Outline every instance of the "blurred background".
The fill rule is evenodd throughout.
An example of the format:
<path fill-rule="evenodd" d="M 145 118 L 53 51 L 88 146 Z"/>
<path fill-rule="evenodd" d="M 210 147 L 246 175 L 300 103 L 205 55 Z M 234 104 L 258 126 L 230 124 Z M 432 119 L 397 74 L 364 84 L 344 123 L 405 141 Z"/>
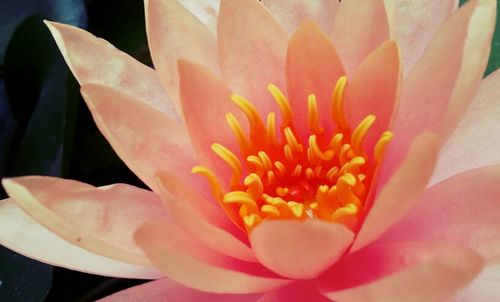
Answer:
<path fill-rule="evenodd" d="M 152 66 L 147 45 L 142 0 L 0 0 L 0 177 L 39 174 L 75 179 L 97 186 L 120 182 L 145 187 L 120 160 L 97 129 L 80 95 L 78 84 L 69 71 L 49 32 L 41 20 L 46 19 L 83 27 L 92 33 L 109 41 L 119 49 L 128 53 L 145 64 Z M 0 301 L 91 301 L 128 287 L 138 284 L 144 281 L 101 277 L 72 271 L 39 263 L 12 252 L 0 246 Z M 498 18 L 491 56 L 486 75 L 500 66 L 500 32 Z M 5 192 L 0 187 L 0 198 L 6 198 Z"/>

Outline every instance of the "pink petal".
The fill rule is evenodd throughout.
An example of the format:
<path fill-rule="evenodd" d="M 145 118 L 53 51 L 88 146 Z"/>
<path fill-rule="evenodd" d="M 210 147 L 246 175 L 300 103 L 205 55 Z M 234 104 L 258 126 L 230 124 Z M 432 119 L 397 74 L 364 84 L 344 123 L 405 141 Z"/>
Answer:
<path fill-rule="evenodd" d="M 160 173 L 156 175 L 161 189 L 160 192 L 162 199 L 173 219 L 179 223 L 183 229 L 197 240 L 204 244 L 209 248 L 221 254 L 245 261 L 257 262 L 254 254 L 250 247 L 227 231 L 209 222 L 200 215 L 195 212 L 198 210 L 190 206 L 187 200 L 179 199 L 169 192 L 168 188 L 170 187 L 169 182 L 171 178 L 168 174 Z"/>
<path fill-rule="evenodd" d="M 500 222 L 498 218 L 499 207 L 498 198 L 500 194 L 500 166 L 489 166 L 465 172 L 452 177 L 430 188 L 422 195 L 414 208 L 400 221 L 396 224 L 383 236 L 383 240 L 392 241 L 410 240 L 441 241 L 451 242 L 475 248 L 486 258 L 492 257 L 500 254 Z"/>
<path fill-rule="evenodd" d="M 7 199 L 0 202 L 0 244 L 23 255 L 48 264 L 88 273 L 113 277 L 143 279 L 153 279 L 161 277 L 163 274 L 152 268 L 126 263 L 92 253 L 68 242 L 48 230 L 34 220 L 17 206 L 11 199 Z"/>
<path fill-rule="evenodd" d="M 337 80 L 346 73 L 338 56 L 334 46 L 325 33 L 312 21 L 303 22 L 290 39 L 287 52 L 286 71 L 286 80 L 289 99 L 295 115 L 294 120 L 297 130 L 307 131 L 306 127 L 299 127 L 299 126 L 308 124 L 308 94 L 315 94 L 317 100 L 321 126 L 331 131 L 332 123 L 332 117 L 331 113 L 332 109 L 332 95 Z"/>
<path fill-rule="evenodd" d="M 189 59 L 207 66 L 212 70 L 218 70 L 217 47 L 215 35 L 197 18 L 182 5 L 175 0 L 149 0 L 147 9 L 148 39 L 154 64 L 159 73 L 160 78 L 168 94 L 173 101 L 178 112 L 182 112 L 181 107 L 179 87 L 179 77 L 177 69 L 177 60 L 181 58 Z"/>
<path fill-rule="evenodd" d="M 270 111 L 276 111 L 275 107 L 267 87 L 270 83 L 284 89 L 284 75 L 286 47 L 286 34 L 271 14 L 262 4 L 254 0 L 221 0 L 217 37 L 218 41 L 219 57 L 222 74 L 232 91 L 244 97 L 253 102 L 263 115 Z"/>
<path fill-rule="evenodd" d="M 138 246 L 133 242 L 133 234 L 138 227 L 150 218 L 167 219 L 166 214 L 158 197 L 152 192 L 123 184 L 117 184 L 101 188 L 97 188 L 81 182 L 50 177 L 34 176 L 29 176 L 2 180 L 2 184 L 13 201 L 34 219 L 51 231 L 71 243 L 97 254 L 118 260 L 134 264 L 149 265 L 149 261 Z"/>
<path fill-rule="evenodd" d="M 390 20 L 390 29 L 395 32 L 396 39 L 401 48 L 403 62 L 403 66 L 405 74 L 409 72 L 424 52 L 427 46 L 439 28 L 456 8 L 458 3 L 458 0 L 443 0 L 439 1 L 431 0 L 400 0 L 394 6 L 394 14 Z"/>
<path fill-rule="evenodd" d="M 387 17 L 383 1 L 347 0 L 342 0 L 335 16 L 333 25 L 332 38 L 336 46 L 347 73 L 350 76 L 367 55 L 374 51 L 380 44 L 389 38 L 389 31 Z"/>
<path fill-rule="evenodd" d="M 186 287 L 167 278 L 157 280 L 143 284 L 121 291 L 97 301 L 100 302 L 135 302 L 139 301 L 144 302 L 172 301 L 193 302 L 205 301 L 208 302 L 233 302 L 235 301 L 250 302 L 258 301 L 259 295 L 238 295 L 216 294 L 203 292 Z"/>
<path fill-rule="evenodd" d="M 54 22 L 45 21 L 59 47 L 60 50 L 73 74 L 81 85 L 93 83 L 103 85 L 118 90 L 159 110 L 174 115 L 175 109 L 165 93 L 155 72 L 150 68 L 137 61 L 133 58 L 117 49 L 106 41 L 102 39 L 97 38 L 91 34 L 81 29 L 67 25 Z"/>
<path fill-rule="evenodd" d="M 159 170 L 175 171 L 178 176 L 183 179 L 192 180 L 191 169 L 195 163 L 195 156 L 187 133 L 183 125 L 164 114 L 122 93 L 105 86 L 92 84 L 83 86 L 81 91 L 92 113 L 98 127 L 120 157 L 137 176 L 155 191 L 157 184 L 154 177 L 154 173 Z"/>
<path fill-rule="evenodd" d="M 311 0 L 307 1 L 297 0 L 263 0 L 262 2 L 271 12 L 285 30 L 291 35 L 301 23 L 307 20 L 311 20 L 320 25 L 323 30 L 331 33 L 334 16 L 340 3 L 336 0 Z"/>
<path fill-rule="evenodd" d="M 498 286 L 500 283 L 500 266 L 497 262 L 497 264 L 488 266 L 481 272 L 477 278 L 464 289 L 457 294 L 451 301 L 454 302 L 493 302 L 497 301 L 500 296 L 500 287 Z"/>
<path fill-rule="evenodd" d="M 250 237 L 250 241 L 257 257 L 264 266 L 283 276 L 298 279 L 310 279 L 315 277 L 338 260 L 352 242 L 354 234 L 343 225 L 312 219 L 304 221 L 282 220 L 269 221 L 264 221 L 251 232 Z"/>
<path fill-rule="evenodd" d="M 184 0 L 177 0 L 202 22 L 209 28 L 211 32 L 215 33 L 216 31 L 218 12 L 220 4 L 220 0 L 204 0 L 200 1 Z"/>
<path fill-rule="evenodd" d="M 174 230 L 166 222 L 151 222 L 143 225 L 135 235 L 136 240 L 154 264 L 170 278 L 186 286 L 203 291 L 215 293 L 229 293 L 236 294 L 264 292 L 281 287 L 290 282 L 289 280 L 270 277 L 264 277 L 244 272 L 244 262 L 231 261 L 228 265 L 227 260 L 220 256 L 210 256 L 210 251 L 204 250 L 188 237 L 184 238 L 184 242 L 171 242 L 172 236 L 179 236 L 181 232 Z"/>
<path fill-rule="evenodd" d="M 364 60 L 356 71 L 346 91 L 345 100 L 345 108 L 349 123 L 353 127 L 359 124 L 367 115 L 374 114 L 376 117 L 376 121 L 370 130 L 365 141 L 368 150 L 372 150 L 377 141 L 382 133 L 389 128 L 393 114 L 397 106 L 397 99 L 399 91 L 399 85 L 401 74 L 399 51 L 397 44 L 392 41 L 386 41 Z"/>
<path fill-rule="evenodd" d="M 278 290 L 263 294 L 261 298 L 257 302 L 301 302 L 306 301 L 323 302 L 327 302 L 332 301 L 320 293 L 316 287 L 315 283 L 309 282 L 298 281 L 288 286 L 282 288 Z"/>
<path fill-rule="evenodd" d="M 357 236 L 352 250 L 356 251 L 377 239 L 381 235 L 413 207 L 417 199 L 424 191 L 434 169 L 439 149 L 440 142 L 436 134 L 429 133 L 424 133 L 417 137 L 413 142 L 404 161 L 399 168 L 389 180 L 376 197 L 373 205 L 367 214 L 366 218 Z"/>
<path fill-rule="evenodd" d="M 325 295 L 331 299 L 344 302 L 358 301 L 369 302 L 382 301 L 386 302 L 407 301 L 419 301 L 439 302 L 451 297 L 455 292 L 469 283 L 480 273 L 484 263 L 481 257 L 472 250 L 455 246 L 427 243 L 418 244 L 412 243 L 401 243 L 385 245 L 374 245 L 347 257 L 332 268 L 331 275 L 324 276 L 320 285 Z"/>
<path fill-rule="evenodd" d="M 482 81 L 478 91 L 467 112 L 458 127 L 453 133 L 441 150 L 436 170 L 430 184 L 434 184 L 458 173 L 480 167 L 489 165 L 500 164 L 500 159 L 498 155 L 498 150 L 500 150 L 500 125 L 497 120 L 500 115 L 500 106 L 498 106 L 498 97 L 500 94 L 500 71 L 498 70 Z"/>
<path fill-rule="evenodd" d="M 469 1 L 449 18 L 433 39 L 424 54 L 407 77 L 402 91 L 400 104 L 392 131 L 401 139 L 394 140 L 389 149 L 387 156 L 394 160 L 386 169 L 391 170 L 394 165 L 398 165 L 410 142 L 414 136 L 423 131 L 431 131 L 440 132 L 443 138 L 447 137 L 457 124 L 471 100 L 480 82 L 487 62 L 495 19 L 496 1 L 492 0 Z"/>

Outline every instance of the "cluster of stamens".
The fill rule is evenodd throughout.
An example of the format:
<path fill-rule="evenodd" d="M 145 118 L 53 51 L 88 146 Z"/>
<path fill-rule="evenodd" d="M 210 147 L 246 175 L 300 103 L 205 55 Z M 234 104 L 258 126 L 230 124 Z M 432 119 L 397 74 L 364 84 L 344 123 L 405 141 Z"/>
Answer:
<path fill-rule="evenodd" d="M 274 112 L 268 113 L 266 126 L 256 109 L 249 101 L 238 95 L 232 95 L 231 99 L 243 112 L 248 119 L 250 131 L 248 137 L 233 113 L 226 113 L 226 119 L 238 143 L 242 155 L 245 160 L 241 161 L 232 151 L 217 143 L 212 144 L 212 150 L 233 170 L 229 186 L 230 190 L 224 192 L 216 176 L 205 166 L 194 166 L 193 172 L 204 176 L 208 179 L 214 195 L 234 223 L 249 232 L 264 219 L 294 219 L 301 220 L 314 218 L 343 224 L 352 229 L 356 228 L 359 216 L 364 206 L 371 180 L 387 146 L 393 135 L 387 131 L 382 133 L 369 157 L 363 146 L 364 138 L 375 120 L 375 115 L 368 115 L 351 131 L 343 112 L 343 96 L 347 81 L 346 77 L 342 77 L 336 82 L 332 98 L 332 119 L 336 126 L 334 133 L 328 133 L 320 126 L 317 102 L 314 93 L 308 96 L 308 127 L 311 133 L 303 143 L 295 128 L 292 109 L 286 97 L 277 87 L 271 84 L 267 87 L 280 108 L 282 121 L 279 131 L 281 137 L 277 137 L 276 116 Z"/>

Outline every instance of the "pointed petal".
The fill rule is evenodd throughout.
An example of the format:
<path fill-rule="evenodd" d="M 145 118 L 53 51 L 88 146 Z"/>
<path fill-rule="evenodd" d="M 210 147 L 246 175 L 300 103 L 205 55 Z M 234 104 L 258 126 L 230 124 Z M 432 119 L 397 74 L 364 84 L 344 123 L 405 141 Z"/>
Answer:
<path fill-rule="evenodd" d="M 311 21 L 305 21 L 297 30 L 290 39 L 288 46 L 286 66 L 286 80 L 289 99 L 294 112 L 294 124 L 301 130 L 308 131 L 297 126 L 308 124 L 308 94 L 315 94 L 318 105 L 318 111 L 320 114 L 320 126 L 331 131 L 332 124 L 331 120 L 332 96 L 336 81 L 346 73 L 334 46 L 327 36 L 316 24 Z"/>
<path fill-rule="evenodd" d="M 500 150 L 500 125 L 497 120 L 500 115 L 500 108 L 498 98 L 500 94 L 500 70 L 497 70 L 482 81 L 481 85 L 467 112 L 457 128 L 442 148 L 436 169 L 430 184 L 437 183 L 451 176 L 465 171 L 483 166 L 500 164 L 500 158 L 497 151 Z"/>
<path fill-rule="evenodd" d="M 34 219 L 51 231 L 67 241 L 97 254 L 118 260 L 134 264 L 149 265 L 149 261 L 138 246 L 133 242 L 133 234 L 138 227 L 150 218 L 167 219 L 166 213 L 158 197 L 152 192 L 123 184 L 117 184 L 101 188 L 97 188 L 84 183 L 50 177 L 34 176 L 3 179 L 2 183 L 6 191 L 13 201 Z"/>
<path fill-rule="evenodd" d="M 269 221 L 264 221 L 251 232 L 250 237 L 250 241 L 257 257 L 261 262 L 264 265 L 280 275 L 296 279 L 310 279 L 316 277 L 339 259 L 352 242 L 354 234 L 343 225 L 312 219 L 304 221 L 283 220 Z M 310 251 L 320 251 L 318 253 Z"/>
<path fill-rule="evenodd" d="M 183 0 L 179 0 L 179 4 L 180 3 L 185 7 L 202 22 L 209 28 L 211 32 L 215 33 L 216 32 L 218 12 L 220 5 L 220 0 L 205 0 L 201 1 Z"/>
<path fill-rule="evenodd" d="M 484 269 L 474 281 L 456 295 L 452 300 L 452 302 L 493 302 L 500 297 L 500 287 L 497 285 L 500 284 L 500 264 L 488 266 Z"/>
<path fill-rule="evenodd" d="M 487 259 L 500 254 L 500 222 L 498 218 L 498 214 L 500 207 L 498 203 L 498 196 L 500 196 L 500 166 L 496 165 L 472 170 L 459 174 L 431 187 L 422 195 L 414 208 L 401 220 L 396 224 L 383 236 L 383 240 L 392 241 L 410 240 L 439 241 L 451 242 L 475 248 Z"/>
<path fill-rule="evenodd" d="M 217 293 L 229 293 L 238 294 L 262 292 L 272 290 L 283 286 L 290 282 L 289 280 L 269 277 L 263 277 L 247 273 L 240 271 L 244 263 L 230 265 L 231 269 L 224 265 L 227 260 L 219 259 L 216 264 L 212 264 L 205 262 L 209 259 L 202 260 L 190 254 L 178 244 L 174 244 L 164 239 L 168 233 L 169 236 L 178 235 L 180 232 L 168 230 L 172 228 L 166 223 L 162 222 L 150 222 L 143 225 L 137 232 L 135 237 L 137 242 L 144 250 L 153 263 L 169 277 L 174 280 L 189 287 L 208 292 Z M 207 257 L 207 251 L 198 251 L 202 256 Z M 189 236 L 187 238 L 183 240 L 189 240 Z M 190 249 L 196 249 L 194 246 Z"/>
<path fill-rule="evenodd" d="M 73 74 L 81 85 L 93 83 L 104 85 L 119 91 L 151 106 L 160 111 L 175 115 L 175 111 L 172 104 L 165 93 L 155 72 L 150 68 L 137 61 L 128 55 L 118 50 L 105 40 L 97 38 L 91 34 L 81 29 L 71 26 L 54 22 L 45 21 L 59 47 L 60 50 Z"/>
<path fill-rule="evenodd" d="M 83 86 L 81 91 L 92 113 L 98 127 L 120 157 L 135 174 L 151 188 L 155 191 L 157 184 L 154 178 L 154 173 L 158 170 L 164 170 L 175 171 L 178 176 L 183 179 L 192 179 L 191 168 L 196 163 L 189 137 L 183 125 L 156 110 L 141 103 L 122 93 L 105 86 L 91 84 Z"/>
<path fill-rule="evenodd" d="M 275 107 L 267 88 L 271 82 L 282 89 L 284 88 L 284 75 L 286 47 L 286 34 L 273 17 L 262 4 L 254 0 L 221 0 L 221 5 L 219 15 L 218 31 L 217 35 L 218 39 L 219 57 L 222 74 L 232 91 L 243 96 L 253 102 L 263 115 Z"/>
<path fill-rule="evenodd" d="M 351 250 L 356 251 L 377 239 L 381 235 L 413 207 L 417 199 L 424 191 L 434 169 L 439 149 L 439 140 L 436 134 L 429 133 L 423 133 L 414 140 L 410 149 L 404 161 L 399 168 L 388 181 L 377 196 L 362 225 Z"/>
<path fill-rule="evenodd" d="M 153 279 L 161 277 L 163 274 L 156 270 L 148 267 L 126 263 L 92 253 L 68 242 L 48 230 L 29 216 L 10 199 L 0 201 L 0 227 L 2 231 L 0 234 L 0 244 L 23 255 L 48 264 L 82 272 L 112 277 L 142 279 Z"/>
<path fill-rule="evenodd" d="M 373 245 L 355 254 L 351 254 L 336 265 L 332 270 L 332 275 L 323 276 L 323 280 L 321 280 L 323 293 L 328 297 L 336 301 L 352 302 L 357 301 L 370 302 L 381 301 L 394 302 L 403 300 L 415 302 L 424 301 L 436 302 L 445 301 L 452 297 L 454 293 L 468 284 L 480 273 L 484 262 L 482 258 L 472 250 L 455 246 L 427 243 L 419 244 L 405 243 L 382 245 Z"/>
<path fill-rule="evenodd" d="M 462 116 L 471 100 L 480 82 L 487 62 L 495 19 L 495 10 L 496 0 L 477 0 L 468 2 L 449 18 L 431 42 L 426 51 L 406 79 L 401 95 L 400 104 L 392 130 L 400 139 L 394 140 L 389 148 L 387 156 L 393 159 L 387 169 L 391 170 L 393 166 L 398 165 L 410 142 L 415 135 L 423 131 L 430 131 L 439 132 L 444 140 L 450 134 Z"/>
<path fill-rule="evenodd" d="M 146 302 L 169 301 L 196 302 L 202 301 L 211 302 L 230 302 L 235 301 L 252 302 L 257 301 L 259 295 L 238 295 L 216 294 L 203 292 L 186 287 L 167 278 L 162 278 L 164 279 L 157 280 L 129 288 L 97 301 L 100 302 L 134 302 L 139 301 Z"/>
<path fill-rule="evenodd" d="M 386 11 L 385 10 L 384 1 L 345 0 L 342 0 L 335 16 L 333 27 L 332 37 L 346 70 L 348 76 L 351 75 L 366 56 L 373 51 L 383 42 L 389 39 L 389 31 Z"/>
<path fill-rule="evenodd" d="M 311 0 L 307 1 L 297 0 L 263 0 L 262 2 L 271 12 L 285 30 L 291 35 L 301 23 L 307 20 L 311 20 L 318 24 L 326 32 L 331 32 L 334 17 L 339 5 L 338 0 Z"/>
<path fill-rule="evenodd" d="M 173 101 L 178 112 L 182 112 L 180 102 L 179 81 L 179 77 L 177 69 L 177 60 L 181 58 L 189 59 L 202 64 L 214 71 L 218 71 L 217 48 L 215 35 L 197 18 L 185 8 L 175 0 L 150 0 L 147 7 L 148 13 L 148 39 L 154 64 L 159 73 L 160 78 L 168 94 Z"/>

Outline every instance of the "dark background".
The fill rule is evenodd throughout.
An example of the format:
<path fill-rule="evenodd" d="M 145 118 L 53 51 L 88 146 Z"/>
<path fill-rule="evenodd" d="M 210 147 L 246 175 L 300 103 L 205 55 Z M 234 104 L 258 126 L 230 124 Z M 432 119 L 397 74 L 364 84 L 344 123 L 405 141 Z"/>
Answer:
<path fill-rule="evenodd" d="M 107 40 L 147 65 L 151 65 L 146 39 L 142 0 L 0 0 L 0 177 L 36 174 L 56 176 L 83 181 L 97 186 L 120 182 L 144 186 L 123 164 L 97 129 L 79 94 L 79 87 L 63 60 L 51 36 L 41 20 L 46 19 L 74 25 L 86 29 L 94 34 Z M 43 264 L 14 253 L 0 246 L 0 301 L 85 301 L 94 300 L 144 281 L 109 278 L 85 274 Z M 487 74 L 500 67 L 500 35 L 498 22 Z M 0 198 L 4 198 L 5 194 L 0 187 Z"/>

